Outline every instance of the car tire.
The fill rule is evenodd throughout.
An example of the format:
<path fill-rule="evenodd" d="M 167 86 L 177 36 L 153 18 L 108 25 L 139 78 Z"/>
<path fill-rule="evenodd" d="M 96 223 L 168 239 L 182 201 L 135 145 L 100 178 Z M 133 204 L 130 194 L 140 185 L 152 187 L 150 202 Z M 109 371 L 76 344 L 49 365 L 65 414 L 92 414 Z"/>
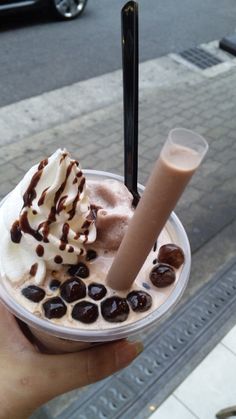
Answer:
<path fill-rule="evenodd" d="M 50 0 L 53 2 L 51 3 L 53 10 L 54 14 L 58 19 L 63 20 L 69 20 L 74 19 L 81 15 L 84 11 L 88 0 Z"/>

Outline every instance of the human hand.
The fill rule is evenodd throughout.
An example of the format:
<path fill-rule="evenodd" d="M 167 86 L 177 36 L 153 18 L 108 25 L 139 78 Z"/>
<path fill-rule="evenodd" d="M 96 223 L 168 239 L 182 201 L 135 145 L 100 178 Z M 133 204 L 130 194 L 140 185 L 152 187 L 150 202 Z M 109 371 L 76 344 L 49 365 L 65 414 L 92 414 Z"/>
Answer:
<path fill-rule="evenodd" d="M 60 355 L 53 355 L 43 354 L 37 351 L 37 350 L 22 333 L 15 318 L 0 303 L 0 369 L 1 373 L 0 378 L 0 419 L 26 419 L 38 407 L 56 396 L 66 392 L 92 383 L 102 379 L 112 374 L 128 365 L 142 350 L 142 345 L 138 342 L 128 342 L 124 340 L 98 346 L 80 352 Z"/>

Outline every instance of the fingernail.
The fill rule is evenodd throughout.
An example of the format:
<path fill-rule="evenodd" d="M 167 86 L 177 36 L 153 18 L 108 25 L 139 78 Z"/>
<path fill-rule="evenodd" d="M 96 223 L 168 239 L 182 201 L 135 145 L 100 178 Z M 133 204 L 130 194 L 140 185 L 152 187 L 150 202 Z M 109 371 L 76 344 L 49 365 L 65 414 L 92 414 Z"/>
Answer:
<path fill-rule="evenodd" d="M 144 348 L 143 343 L 141 341 L 137 341 L 136 343 L 135 341 L 135 344 L 137 356 L 141 353 L 143 352 Z"/>

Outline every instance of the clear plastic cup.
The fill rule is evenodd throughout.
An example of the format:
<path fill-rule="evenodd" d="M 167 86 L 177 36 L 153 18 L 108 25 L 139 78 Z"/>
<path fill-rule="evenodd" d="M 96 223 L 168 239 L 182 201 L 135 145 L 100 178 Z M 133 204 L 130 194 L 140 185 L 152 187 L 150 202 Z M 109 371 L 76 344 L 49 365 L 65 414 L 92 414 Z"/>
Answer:
<path fill-rule="evenodd" d="M 141 319 L 129 324 L 124 325 L 120 324 L 106 330 L 90 329 L 83 329 L 72 327 L 66 327 L 53 323 L 46 319 L 37 317 L 22 306 L 8 293 L 2 281 L 0 281 L 0 299 L 10 312 L 18 319 L 27 325 L 33 335 L 41 350 L 50 353 L 59 353 L 72 352 L 84 349 L 95 344 L 133 337 L 154 324 L 159 322 L 167 312 L 175 306 L 180 299 L 187 285 L 189 277 L 191 264 L 191 256 L 190 247 L 187 235 L 183 226 L 173 211 L 165 227 L 173 242 L 178 245 L 183 249 L 185 256 L 185 261 L 179 277 L 172 292 L 162 305 L 152 312 Z M 87 179 L 94 179 L 98 180 L 111 179 L 115 179 L 123 183 L 123 177 L 111 173 L 93 170 L 84 170 Z M 144 188 L 142 185 L 138 184 L 138 189 L 141 195 Z"/>

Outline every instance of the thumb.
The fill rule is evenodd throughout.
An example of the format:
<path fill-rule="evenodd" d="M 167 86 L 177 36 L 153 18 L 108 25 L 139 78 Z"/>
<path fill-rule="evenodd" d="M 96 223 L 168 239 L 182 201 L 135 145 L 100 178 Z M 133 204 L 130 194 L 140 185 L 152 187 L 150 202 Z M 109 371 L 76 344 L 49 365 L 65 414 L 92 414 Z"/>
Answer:
<path fill-rule="evenodd" d="M 105 344 L 75 353 L 59 355 L 37 355 L 41 357 L 42 367 L 39 369 L 41 376 L 37 378 L 41 381 L 40 387 L 45 394 L 42 394 L 42 398 L 45 398 L 44 402 L 58 395 L 69 391 L 92 383 L 100 380 L 112 374 L 125 367 L 136 358 L 136 357 L 143 349 L 141 342 L 130 342 L 123 340 Z"/>

